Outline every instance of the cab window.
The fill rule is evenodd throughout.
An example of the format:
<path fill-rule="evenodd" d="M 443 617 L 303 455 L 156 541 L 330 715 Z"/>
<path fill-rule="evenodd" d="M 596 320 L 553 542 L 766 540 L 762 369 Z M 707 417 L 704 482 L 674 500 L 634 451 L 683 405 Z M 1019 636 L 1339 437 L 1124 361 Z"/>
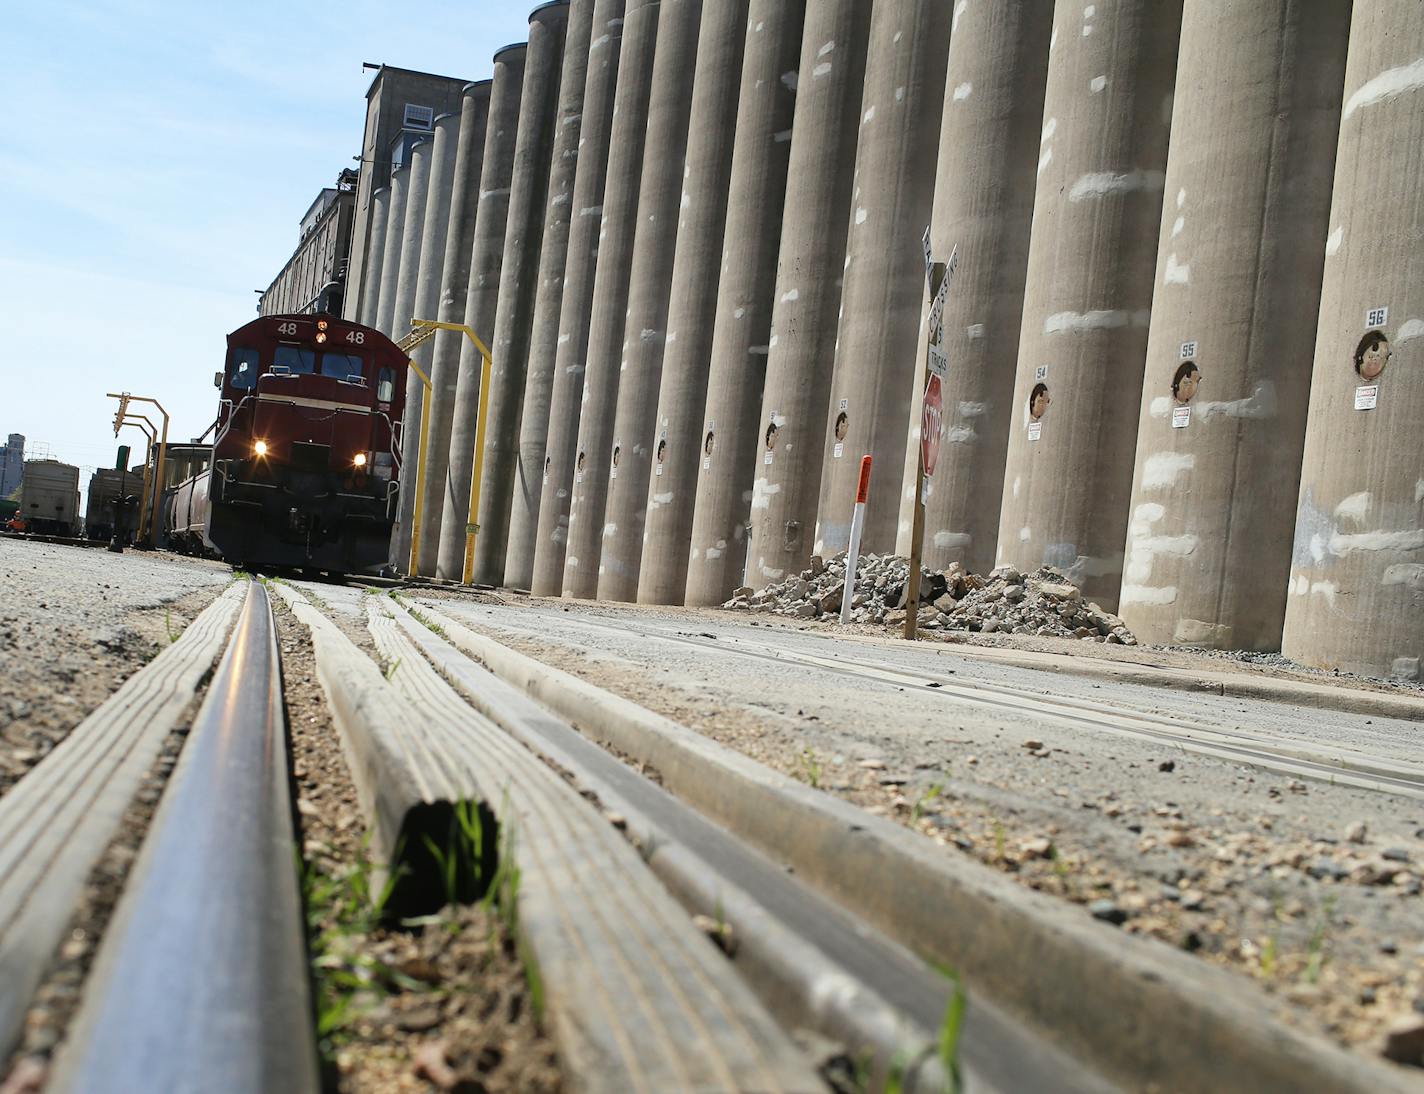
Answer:
<path fill-rule="evenodd" d="M 291 374 L 312 374 L 315 369 L 315 351 L 304 347 L 282 344 L 277 346 L 273 360 L 274 366 L 285 367 Z"/>
<path fill-rule="evenodd" d="M 259 354 L 257 350 L 244 347 L 236 347 L 232 350 L 229 376 L 231 387 L 240 390 L 250 390 L 254 387 L 259 369 Z"/>
<path fill-rule="evenodd" d="M 333 352 L 324 352 L 321 357 L 320 373 L 324 376 L 333 377 L 342 380 L 360 378 L 363 373 L 361 360 L 358 356 Z"/>
<path fill-rule="evenodd" d="M 388 403 L 392 401 L 394 392 L 394 371 L 388 367 L 379 369 L 376 397 L 378 402 Z"/>

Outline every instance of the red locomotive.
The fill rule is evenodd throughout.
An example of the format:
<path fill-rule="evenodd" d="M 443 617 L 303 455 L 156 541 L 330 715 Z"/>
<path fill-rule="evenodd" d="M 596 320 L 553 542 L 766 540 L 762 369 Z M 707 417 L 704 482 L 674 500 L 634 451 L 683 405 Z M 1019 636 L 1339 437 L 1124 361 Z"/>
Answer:
<path fill-rule="evenodd" d="M 168 513 L 169 541 L 181 549 L 212 550 L 239 567 L 288 566 L 339 573 L 369 571 L 386 564 L 399 495 L 399 451 L 408 357 L 377 330 L 326 315 L 264 315 L 228 335 L 226 369 L 214 378 L 222 393 L 209 466 L 177 486 Z"/>

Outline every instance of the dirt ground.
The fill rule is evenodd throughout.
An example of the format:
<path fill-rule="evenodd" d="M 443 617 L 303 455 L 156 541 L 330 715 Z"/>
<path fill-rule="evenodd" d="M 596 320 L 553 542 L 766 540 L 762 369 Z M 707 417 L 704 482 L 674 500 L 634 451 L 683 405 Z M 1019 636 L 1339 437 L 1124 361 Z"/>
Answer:
<path fill-rule="evenodd" d="M 43 757 L 85 717 L 183 630 L 226 586 L 233 576 L 227 566 L 160 553 L 125 553 L 0 538 L 0 663 L 0 796 Z"/>

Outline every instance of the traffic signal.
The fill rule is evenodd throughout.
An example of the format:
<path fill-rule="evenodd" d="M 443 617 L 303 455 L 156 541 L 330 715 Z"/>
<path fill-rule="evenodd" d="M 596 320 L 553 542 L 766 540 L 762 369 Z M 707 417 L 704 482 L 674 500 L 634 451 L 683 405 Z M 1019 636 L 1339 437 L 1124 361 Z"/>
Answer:
<path fill-rule="evenodd" d="M 127 471 L 130 464 L 130 459 L 131 447 L 128 445 L 119 445 L 117 451 L 115 469 L 123 472 Z"/>

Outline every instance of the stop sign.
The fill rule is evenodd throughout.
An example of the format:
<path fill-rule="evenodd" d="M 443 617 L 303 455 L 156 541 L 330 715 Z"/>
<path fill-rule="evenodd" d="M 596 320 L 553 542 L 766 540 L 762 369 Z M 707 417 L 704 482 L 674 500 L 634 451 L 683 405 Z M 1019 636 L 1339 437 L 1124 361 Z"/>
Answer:
<path fill-rule="evenodd" d="M 939 452 L 942 427 L 943 409 L 943 400 L 941 382 L 938 375 L 931 374 L 924 393 L 921 425 L 921 448 L 922 462 L 925 476 L 932 476 Z"/>

